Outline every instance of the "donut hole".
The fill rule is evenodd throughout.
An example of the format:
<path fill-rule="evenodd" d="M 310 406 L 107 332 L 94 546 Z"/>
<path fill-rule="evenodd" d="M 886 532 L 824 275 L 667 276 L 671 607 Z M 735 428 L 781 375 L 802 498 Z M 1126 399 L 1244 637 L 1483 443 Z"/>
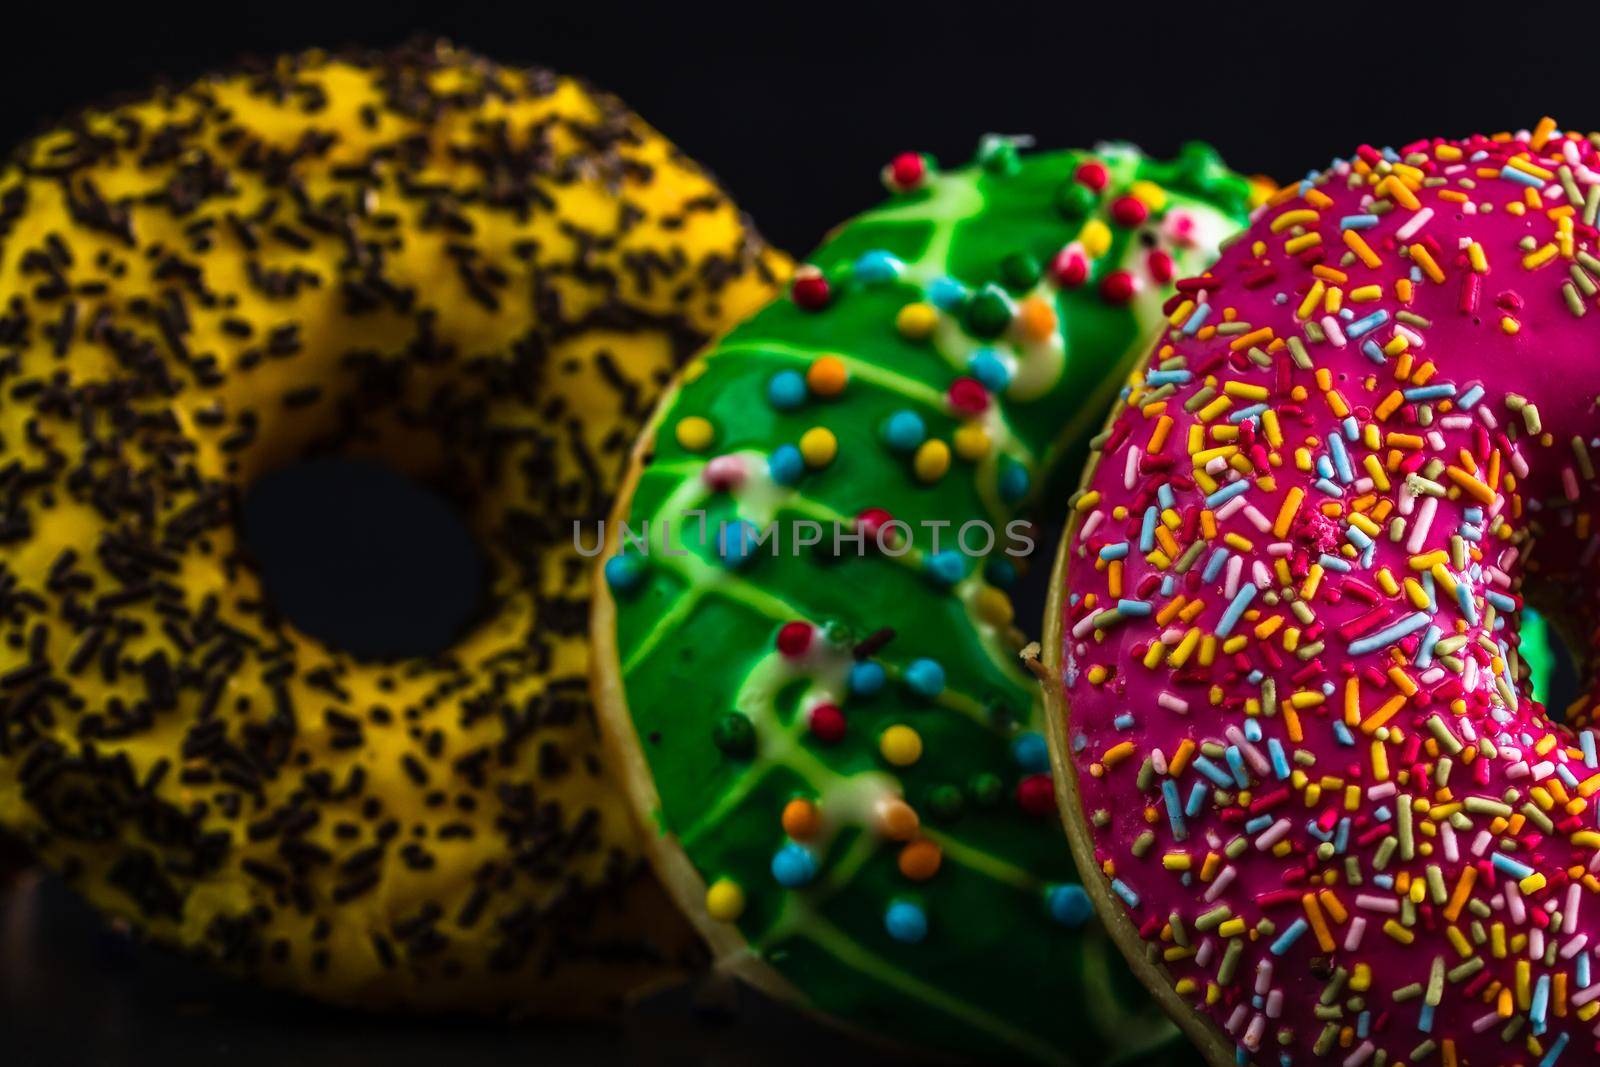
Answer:
<path fill-rule="evenodd" d="M 297 629 L 359 658 L 377 660 L 434 654 L 450 646 L 480 616 L 487 598 L 488 564 L 456 507 L 445 496 L 370 459 L 317 458 L 282 468 L 257 479 L 244 498 L 242 516 L 243 538 L 260 569 L 265 594 L 273 607 Z"/>
<path fill-rule="evenodd" d="M 1522 615 L 1520 656 L 1529 669 L 1534 699 L 1544 704 L 1551 719 L 1558 723 L 1564 720 L 1567 708 L 1584 692 L 1585 681 L 1580 666 L 1581 660 L 1575 656 L 1565 628 L 1555 624 L 1546 610 L 1530 603 Z"/>

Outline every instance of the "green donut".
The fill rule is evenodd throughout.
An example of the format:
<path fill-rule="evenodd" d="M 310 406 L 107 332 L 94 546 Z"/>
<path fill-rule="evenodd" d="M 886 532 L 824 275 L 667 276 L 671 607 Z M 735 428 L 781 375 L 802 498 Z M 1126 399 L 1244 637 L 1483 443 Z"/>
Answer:
<path fill-rule="evenodd" d="M 1021 519 L 1043 482 L 1075 466 L 1172 294 L 1171 279 L 1195 273 L 1245 220 L 1254 189 L 1201 144 L 1159 163 L 1124 145 L 1022 156 L 1013 140 L 989 137 L 971 166 L 940 174 L 924 156 L 902 155 L 884 169 L 891 200 L 843 225 L 811 258 L 790 292 L 726 335 L 661 402 L 604 536 L 604 588 L 594 606 L 595 673 L 604 733 L 662 879 L 729 970 L 864 1033 L 949 1054 L 1093 1065 L 1162 1051 L 1172 1033 L 1089 914 L 1055 814 L 1036 688 L 1023 667 L 1008 594 L 1035 534 Z"/>

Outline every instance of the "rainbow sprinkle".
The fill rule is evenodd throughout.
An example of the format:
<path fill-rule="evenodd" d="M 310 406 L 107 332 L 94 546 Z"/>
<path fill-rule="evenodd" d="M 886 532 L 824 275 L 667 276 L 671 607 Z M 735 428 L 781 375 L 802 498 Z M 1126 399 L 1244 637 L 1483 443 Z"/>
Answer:
<path fill-rule="evenodd" d="M 1600 557 L 1591 451 L 1600 444 L 1589 311 L 1600 291 L 1600 160 L 1593 139 L 1564 133 L 1546 119 L 1534 131 L 1359 151 L 1270 199 L 1209 274 L 1179 282 L 1163 336 L 1103 435 L 1073 512 L 1062 646 L 1070 745 L 1097 861 L 1174 990 L 1236 1043 L 1239 1062 L 1394 1064 L 1574 1063 L 1600 1050 L 1600 990 L 1591 959 L 1600 937 L 1600 821 L 1591 697 L 1556 720 L 1531 699 L 1518 652 L 1523 585 L 1572 633 L 1596 635 L 1595 560 Z"/>

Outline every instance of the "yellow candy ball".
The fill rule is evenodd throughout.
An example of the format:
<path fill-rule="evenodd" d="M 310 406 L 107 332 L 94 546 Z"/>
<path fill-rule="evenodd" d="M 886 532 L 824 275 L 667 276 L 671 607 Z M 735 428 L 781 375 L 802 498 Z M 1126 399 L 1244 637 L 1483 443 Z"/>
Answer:
<path fill-rule="evenodd" d="M 897 724 L 887 728 L 880 736 L 879 743 L 880 752 L 886 761 L 895 766 L 908 766 L 917 762 L 922 755 L 923 743 L 919 733 L 911 727 L 901 724 Z"/>
<path fill-rule="evenodd" d="M 1088 256 L 1098 259 L 1109 251 L 1112 241 L 1112 234 L 1106 223 L 1097 218 L 1091 218 L 1083 225 L 1078 238 Z"/>
<path fill-rule="evenodd" d="M 1129 186 L 1128 193 L 1144 203 L 1153 212 L 1159 212 L 1167 205 L 1167 194 L 1161 186 L 1149 180 L 1137 180 Z"/>
<path fill-rule="evenodd" d="M 983 458 L 989 453 L 991 445 L 989 434 L 985 427 L 975 422 L 970 422 L 961 426 L 954 435 L 954 446 L 956 454 L 965 461 L 973 462 Z"/>
<path fill-rule="evenodd" d="M 843 361 L 837 356 L 827 355 L 816 358 L 806 372 L 806 382 L 809 389 L 814 395 L 825 397 L 837 396 L 843 391 L 848 381 L 849 373 Z"/>
<path fill-rule="evenodd" d="M 690 416 L 678 421 L 675 430 L 675 435 L 679 444 L 690 451 L 699 452 L 709 447 L 714 439 L 714 428 L 707 418 L 699 416 Z"/>
<path fill-rule="evenodd" d="M 1010 624 L 1015 616 L 1013 606 L 1008 594 L 992 586 L 983 588 L 976 597 L 976 610 L 981 619 L 993 625 L 1002 626 Z"/>
<path fill-rule="evenodd" d="M 728 878 L 720 878 L 709 886 L 706 895 L 706 909 L 712 918 L 721 921 L 732 922 L 740 916 L 745 906 L 745 896 L 741 886 Z"/>
<path fill-rule="evenodd" d="M 937 481 L 945 475 L 949 468 L 951 459 L 950 447 L 943 441 L 938 439 L 931 439 L 924 442 L 918 449 L 914 457 L 913 466 L 917 478 L 922 482 L 929 483 Z"/>
<path fill-rule="evenodd" d="M 805 432 L 800 439 L 799 448 L 803 459 L 808 466 L 814 469 L 824 467 L 830 464 L 837 454 L 837 439 L 831 430 L 824 427 L 813 427 Z"/>
<path fill-rule="evenodd" d="M 914 340 L 923 340 L 932 334 L 938 323 L 938 311 L 931 304 L 916 302 L 902 306 L 896 317 L 896 327 L 904 337 Z"/>

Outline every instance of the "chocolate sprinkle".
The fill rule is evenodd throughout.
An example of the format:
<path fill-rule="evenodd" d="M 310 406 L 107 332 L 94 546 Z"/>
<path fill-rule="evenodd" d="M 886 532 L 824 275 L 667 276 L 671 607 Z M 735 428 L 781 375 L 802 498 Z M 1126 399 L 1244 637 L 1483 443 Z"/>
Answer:
<path fill-rule="evenodd" d="M 600 773 L 584 670 L 589 568 L 573 551 L 572 524 L 601 519 L 657 386 L 710 336 L 772 295 L 784 267 L 707 177 L 615 99 L 545 72 L 506 69 L 438 42 L 388 52 L 282 57 L 79 117 L 15 151 L 0 191 L 0 818 L 97 902 L 151 936 L 276 983 L 340 1001 L 585 1012 L 686 961 L 696 942 L 645 876 L 625 812 Z M 301 634 L 275 614 L 239 532 L 239 503 L 254 477 L 289 462 L 325 454 L 374 456 L 449 493 L 481 540 L 493 573 L 487 617 L 455 647 L 424 659 L 368 664 Z"/>

